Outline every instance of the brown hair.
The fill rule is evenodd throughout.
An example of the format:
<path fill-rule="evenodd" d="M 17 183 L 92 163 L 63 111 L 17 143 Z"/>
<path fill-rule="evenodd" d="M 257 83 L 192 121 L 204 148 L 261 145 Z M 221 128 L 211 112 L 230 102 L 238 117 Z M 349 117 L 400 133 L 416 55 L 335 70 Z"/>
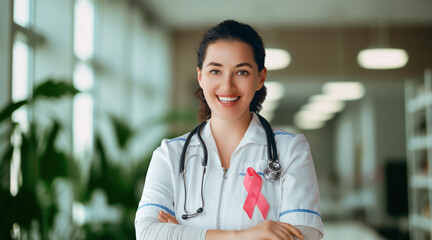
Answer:
<path fill-rule="evenodd" d="M 258 67 L 258 71 L 261 72 L 264 68 L 265 52 L 263 43 L 261 38 L 255 30 L 251 26 L 232 20 L 227 20 L 209 29 L 204 35 L 197 53 L 197 67 L 201 70 L 205 55 L 208 45 L 219 40 L 238 41 L 244 42 L 252 47 L 253 51 L 254 59 Z M 195 94 L 198 99 L 200 99 L 200 107 L 198 113 L 199 122 L 207 120 L 211 117 L 211 110 L 207 103 L 203 93 L 203 89 L 199 87 Z M 253 112 L 258 112 L 262 109 L 262 104 L 267 94 L 265 85 L 260 90 L 256 91 L 254 96 L 250 104 L 249 110 Z"/>

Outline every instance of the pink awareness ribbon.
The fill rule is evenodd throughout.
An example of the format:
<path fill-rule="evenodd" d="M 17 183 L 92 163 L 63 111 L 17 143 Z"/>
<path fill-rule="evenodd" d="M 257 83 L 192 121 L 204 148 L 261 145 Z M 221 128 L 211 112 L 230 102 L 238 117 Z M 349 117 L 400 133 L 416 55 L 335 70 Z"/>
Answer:
<path fill-rule="evenodd" d="M 263 194 L 261 192 L 262 182 L 261 178 L 252 167 L 248 167 L 243 183 L 245 188 L 248 193 L 243 208 L 251 220 L 256 204 L 261 212 L 264 219 L 266 219 L 267 214 L 269 209 L 269 205 Z"/>

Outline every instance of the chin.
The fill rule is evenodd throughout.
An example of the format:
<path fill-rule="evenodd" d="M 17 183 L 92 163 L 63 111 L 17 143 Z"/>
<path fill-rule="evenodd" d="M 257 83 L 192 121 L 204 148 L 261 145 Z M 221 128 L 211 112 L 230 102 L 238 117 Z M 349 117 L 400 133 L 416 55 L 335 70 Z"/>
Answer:
<path fill-rule="evenodd" d="M 246 113 L 246 111 L 238 111 L 232 110 L 234 111 L 230 111 L 218 112 L 213 115 L 217 116 L 219 118 L 230 121 L 234 121 L 242 118 L 246 116 L 250 116 L 250 114 L 249 109 Z"/>

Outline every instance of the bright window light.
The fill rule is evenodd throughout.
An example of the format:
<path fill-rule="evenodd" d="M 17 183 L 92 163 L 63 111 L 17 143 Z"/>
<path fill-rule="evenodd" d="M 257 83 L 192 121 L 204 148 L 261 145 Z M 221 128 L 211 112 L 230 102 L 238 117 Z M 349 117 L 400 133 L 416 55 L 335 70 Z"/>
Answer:
<path fill-rule="evenodd" d="M 356 100 L 360 99 L 364 96 L 365 92 L 365 90 L 363 84 L 359 82 L 331 82 L 324 84 L 322 90 L 324 94 L 335 100 L 345 101 L 352 100 Z"/>
<path fill-rule="evenodd" d="M 77 58 L 81 60 L 86 60 L 90 59 L 93 55 L 94 47 L 94 12 L 93 3 L 89 0 L 77 0 L 75 5 L 74 40 L 74 52 Z"/>
<path fill-rule="evenodd" d="M 91 90 L 93 87 L 94 78 L 93 75 L 93 70 L 86 64 L 81 62 L 76 65 L 76 68 L 74 72 L 74 86 L 79 90 L 83 92 L 86 91 Z"/>
<path fill-rule="evenodd" d="M 28 45 L 20 41 L 15 41 L 13 48 L 13 66 L 12 79 L 13 77 L 12 84 L 12 100 L 16 102 L 27 99 L 29 93 L 28 88 L 28 81 L 29 75 L 28 71 L 29 65 L 29 49 Z"/>
<path fill-rule="evenodd" d="M 28 71 L 29 67 L 29 52 L 30 50 L 28 45 L 20 41 L 16 41 L 13 46 L 12 81 L 12 100 L 15 102 L 21 101 L 27 99 L 29 94 L 29 75 Z M 13 112 L 12 116 L 12 120 L 20 125 L 21 131 L 27 132 L 29 127 L 28 116 L 28 109 L 24 106 Z"/>
<path fill-rule="evenodd" d="M 86 207 L 81 203 L 79 202 L 74 202 L 72 206 L 72 218 L 75 224 L 76 224 L 79 226 L 81 226 L 85 224 L 88 219 L 88 215 Z"/>
<path fill-rule="evenodd" d="M 73 133 L 74 151 L 76 157 L 82 161 L 86 161 L 91 156 L 93 147 L 93 101 L 92 96 L 86 93 L 82 93 L 75 96 L 74 100 L 73 117 L 73 127 L 74 135 Z"/>
<path fill-rule="evenodd" d="M 291 61 L 291 57 L 287 50 L 282 49 L 270 48 L 266 48 L 265 51 L 266 52 L 265 65 L 268 70 L 277 70 L 285 68 L 289 65 Z"/>
<path fill-rule="evenodd" d="M 407 64 L 408 60 L 408 55 L 406 51 L 402 49 L 390 48 L 368 48 L 370 49 L 365 49 L 359 52 L 357 59 L 358 63 L 362 68 L 371 69 L 391 69 L 402 68 Z"/>
<path fill-rule="evenodd" d="M 19 126 L 16 126 L 12 133 L 11 139 L 13 147 L 12 160 L 11 158 L 10 169 L 10 192 L 13 197 L 15 197 L 18 193 L 20 187 L 22 183 L 21 161 L 21 152 L 22 138 L 22 134 Z"/>
<path fill-rule="evenodd" d="M 25 106 L 23 106 L 13 112 L 12 117 L 12 121 L 19 124 L 20 127 L 23 132 L 28 132 L 29 128 L 29 123 L 28 108 Z"/>
<path fill-rule="evenodd" d="M 29 15 L 30 11 L 29 0 L 14 0 L 14 11 L 13 15 L 14 21 L 15 23 L 20 25 L 24 27 L 27 27 L 29 24 Z"/>

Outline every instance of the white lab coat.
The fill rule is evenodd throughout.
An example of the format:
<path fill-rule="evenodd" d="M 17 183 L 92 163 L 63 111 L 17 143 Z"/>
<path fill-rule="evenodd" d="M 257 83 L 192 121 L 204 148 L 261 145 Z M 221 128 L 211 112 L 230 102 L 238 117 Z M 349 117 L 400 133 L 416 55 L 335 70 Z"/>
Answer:
<path fill-rule="evenodd" d="M 143 192 L 136 214 L 136 222 L 144 218 L 152 217 L 157 218 L 159 210 L 163 210 L 175 216 L 180 225 L 189 226 L 202 229 L 240 230 L 249 228 L 268 219 L 288 223 L 292 225 L 305 226 L 318 230 L 321 238 L 323 234 L 323 226 L 320 214 L 320 207 L 319 190 L 314 166 L 308 143 L 303 135 L 296 135 L 280 130 L 274 130 L 278 155 L 282 168 L 281 179 L 275 182 L 267 181 L 263 176 L 264 169 L 267 168 L 267 144 L 265 132 L 257 117 L 254 113 L 251 122 L 243 138 L 231 158 L 230 168 L 225 172 L 221 165 L 216 145 L 210 127 L 211 122 L 204 127 L 201 134 L 207 146 L 208 152 L 208 163 L 203 186 L 204 205 L 202 213 L 195 217 L 185 220 L 181 219 L 184 213 L 185 195 L 187 196 L 186 211 L 195 212 L 201 205 L 201 182 L 203 170 L 201 163 L 203 152 L 202 148 L 196 135 L 192 137 L 187 151 L 185 164 L 186 182 L 186 194 L 184 189 L 183 180 L 179 170 L 181 152 L 188 134 L 169 140 L 163 140 L 161 146 L 155 150 L 149 167 Z M 248 193 L 242 184 L 248 167 L 252 167 L 262 178 L 262 192 L 270 207 L 265 220 L 256 205 L 251 220 L 243 209 L 244 203 Z"/>

